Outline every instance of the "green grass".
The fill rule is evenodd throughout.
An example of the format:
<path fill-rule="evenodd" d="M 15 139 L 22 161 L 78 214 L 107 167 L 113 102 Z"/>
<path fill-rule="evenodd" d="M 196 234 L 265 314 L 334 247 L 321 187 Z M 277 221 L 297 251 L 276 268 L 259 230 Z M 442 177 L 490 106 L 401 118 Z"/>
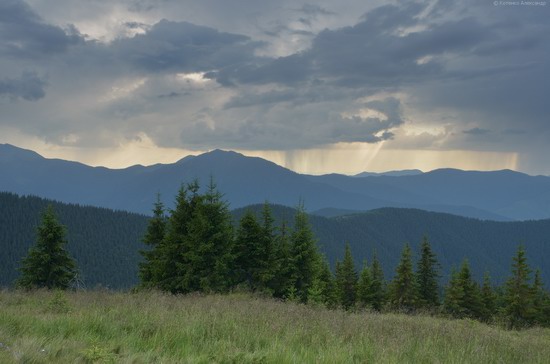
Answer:
<path fill-rule="evenodd" d="M 137 294 L 104 292 L 56 293 L 43 291 L 32 293 L 0 291 L 0 363 L 361 363 L 548 363 L 550 356 L 550 330 L 536 328 L 519 332 L 509 331 L 468 320 L 449 320 L 424 316 L 411 316 L 395 314 L 349 313 L 253 297 L 245 294 L 173 296 L 154 292 Z"/>

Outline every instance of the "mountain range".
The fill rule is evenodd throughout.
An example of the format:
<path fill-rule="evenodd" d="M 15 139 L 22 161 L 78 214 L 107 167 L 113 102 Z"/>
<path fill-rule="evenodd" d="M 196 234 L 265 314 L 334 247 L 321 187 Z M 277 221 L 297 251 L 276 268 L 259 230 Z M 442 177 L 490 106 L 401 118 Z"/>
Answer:
<path fill-rule="evenodd" d="M 300 174 L 260 158 L 248 157 L 235 152 L 216 150 L 196 156 L 190 156 L 172 164 L 138 165 L 122 169 L 110 169 L 102 167 L 91 167 L 80 163 L 56 159 L 46 159 L 35 152 L 0 143 L 0 190 L 25 195 L 34 195 L 69 203 L 74 203 L 149 214 L 158 192 L 167 206 L 171 206 L 173 197 L 181 184 L 197 179 L 205 186 L 212 176 L 233 209 L 265 201 L 293 207 L 302 200 L 308 211 L 333 216 L 387 207 L 411 208 L 448 213 L 487 220 L 506 221 L 550 218 L 550 177 L 529 175 L 509 170 L 481 172 L 452 169 L 440 169 L 424 173 L 414 170 L 372 175 L 368 173 L 352 176 L 333 174 L 317 176 Z"/>

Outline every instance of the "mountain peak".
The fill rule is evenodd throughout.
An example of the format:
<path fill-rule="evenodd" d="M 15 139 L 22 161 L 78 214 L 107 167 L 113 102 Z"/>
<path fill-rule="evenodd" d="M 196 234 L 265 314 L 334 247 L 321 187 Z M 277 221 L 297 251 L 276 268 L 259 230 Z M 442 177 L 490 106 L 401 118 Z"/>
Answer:
<path fill-rule="evenodd" d="M 44 159 L 41 155 L 31 150 L 21 148 L 14 146 L 10 144 L 0 144 L 0 159 L 8 160 L 13 160 L 14 158 L 18 159 L 33 160 Z"/>

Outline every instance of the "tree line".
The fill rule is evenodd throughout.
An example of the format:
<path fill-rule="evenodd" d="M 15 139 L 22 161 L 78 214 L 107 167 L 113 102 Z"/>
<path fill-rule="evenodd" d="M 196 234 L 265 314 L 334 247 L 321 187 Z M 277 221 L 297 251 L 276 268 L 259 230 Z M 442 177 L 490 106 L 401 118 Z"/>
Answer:
<path fill-rule="evenodd" d="M 303 205 L 299 204 L 292 229 L 284 220 L 279 226 L 275 226 L 270 206 L 265 203 L 259 218 L 251 211 L 246 212 L 234 227 L 228 205 L 212 180 L 203 194 L 197 181 L 182 185 L 176 196 L 174 209 L 167 211 L 158 196 L 143 241 L 149 248 L 140 252 L 144 258 L 139 267 L 140 289 L 159 289 L 176 294 L 196 292 L 227 292 L 242 289 L 281 299 L 348 310 L 366 309 L 381 312 L 396 311 L 410 313 L 424 312 L 478 320 L 485 322 L 501 322 L 512 328 L 528 327 L 533 325 L 550 326 L 550 293 L 544 288 L 539 270 L 531 277 L 532 272 L 526 261 L 524 248 L 520 245 L 514 257 L 510 277 L 504 285 L 496 287 L 491 284 L 489 275 L 485 274 L 482 285 L 474 280 L 467 259 L 452 273 L 449 282 L 442 288 L 439 283 L 441 268 L 427 238 L 421 243 L 420 256 L 414 265 L 410 245 L 405 245 L 393 279 L 387 282 L 375 251 L 370 262 L 365 261 L 360 270 L 355 267 L 350 247 L 346 245 L 343 259 L 337 262 L 333 272 L 330 268 L 327 260 L 319 251 Z M 62 253 L 64 243 L 63 230 L 55 220 L 53 210 L 49 209 L 44 215 L 37 242 L 23 261 L 18 286 L 27 287 L 68 288 L 76 270 L 75 262 Z M 44 269 L 49 263 L 50 269 Z"/>

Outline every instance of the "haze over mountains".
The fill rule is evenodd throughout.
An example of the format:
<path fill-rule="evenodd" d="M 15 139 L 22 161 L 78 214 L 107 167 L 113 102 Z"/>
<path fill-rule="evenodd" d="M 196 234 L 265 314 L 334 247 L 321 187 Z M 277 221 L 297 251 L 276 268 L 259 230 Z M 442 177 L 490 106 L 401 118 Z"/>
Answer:
<path fill-rule="evenodd" d="M 246 157 L 237 153 L 217 150 L 194 157 L 187 157 L 173 164 L 131 167 L 123 169 L 109 169 L 56 159 L 47 159 L 34 152 L 5 144 L 0 144 L 0 191 L 5 191 L 54 199 L 65 202 L 83 204 L 149 214 L 158 192 L 169 207 L 180 184 L 198 178 L 204 186 L 212 175 L 233 209 L 267 200 L 272 203 L 290 206 L 296 205 L 301 198 L 310 212 L 318 211 L 322 214 L 334 215 L 385 207 L 403 207 L 450 213 L 470 217 L 502 221 L 550 218 L 550 176 L 532 176 L 508 170 L 485 172 L 466 171 L 451 169 L 440 169 L 425 173 L 415 170 L 372 175 L 347 176 L 334 174 L 319 176 L 302 175 L 260 158 Z"/>

